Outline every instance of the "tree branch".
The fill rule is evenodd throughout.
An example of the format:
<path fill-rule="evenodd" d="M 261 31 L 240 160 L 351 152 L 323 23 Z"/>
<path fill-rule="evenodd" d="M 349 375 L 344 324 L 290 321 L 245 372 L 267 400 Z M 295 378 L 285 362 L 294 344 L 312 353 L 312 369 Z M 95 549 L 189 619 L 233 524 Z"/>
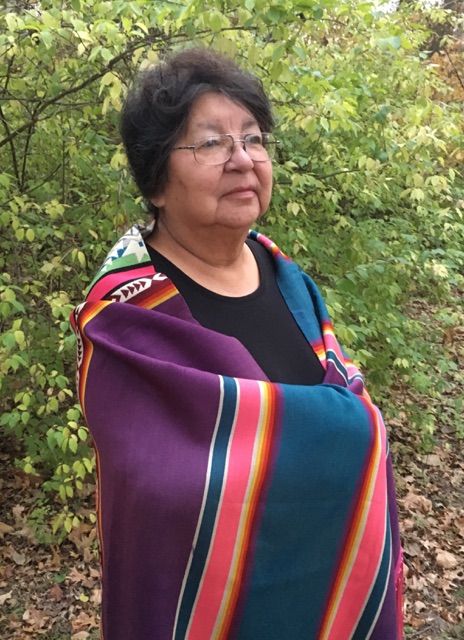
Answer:
<path fill-rule="evenodd" d="M 23 160 L 21 174 L 21 178 L 20 191 L 22 192 L 25 183 L 28 154 L 30 143 L 33 131 L 33 126 L 31 126 L 28 131 L 26 142 L 23 153 Z"/>
<path fill-rule="evenodd" d="M 312 172 L 306 172 L 302 171 L 301 174 L 308 175 L 316 178 L 319 180 L 325 180 L 332 177 L 336 176 L 336 175 L 353 173 L 361 171 L 361 169 L 353 169 L 351 170 L 342 170 L 338 171 L 328 174 L 323 175 Z M 280 180 L 275 184 L 282 185 L 291 185 L 293 181 L 289 180 Z"/>
<path fill-rule="evenodd" d="M 28 196 L 36 190 L 38 189 L 49 181 L 51 177 L 56 174 L 59 170 L 61 165 L 58 165 L 55 169 L 46 176 L 41 182 L 34 186 L 26 192 L 22 194 Z M 9 198 L 9 199 L 1 203 L 0 204 L 0 208 L 4 207 L 15 198 Z"/>
<path fill-rule="evenodd" d="M 0 148 L 5 145 L 10 143 L 19 135 L 24 131 L 35 126 L 41 113 L 67 96 L 77 93 L 99 79 L 119 62 L 139 48 L 149 44 L 150 39 L 144 39 L 115 57 L 102 69 L 99 72 L 95 73 L 78 85 L 65 90 L 56 96 L 44 101 L 35 111 L 30 120 L 22 125 L 14 131 L 9 133 L 6 137 L 0 140 Z"/>
<path fill-rule="evenodd" d="M 11 153 L 12 164 L 16 182 L 19 189 L 20 185 L 20 176 L 19 167 L 17 159 L 15 146 L 13 140 L 9 141 Z M 7 137 L 11 136 L 11 131 L 6 117 L 0 103 L 0 118 L 2 122 L 7 135 Z M 11 70 L 14 58 L 14 55 L 9 61 L 7 69 L 6 79 L 5 84 L 5 92 L 8 88 L 9 83 Z"/>
<path fill-rule="evenodd" d="M 8 138 L 8 142 L 10 146 L 12 165 L 15 178 L 18 188 L 20 187 L 20 175 L 19 168 L 16 155 L 16 151 L 10 129 L 2 108 L 0 104 L 0 118 L 2 122 Z"/>
<path fill-rule="evenodd" d="M 321 180 L 324 180 L 334 176 L 342 174 L 346 174 L 358 172 L 361 170 L 359 169 L 354 169 L 350 170 L 342 170 L 334 172 L 329 174 L 321 175 L 313 173 L 308 174 L 311 175 Z"/>
<path fill-rule="evenodd" d="M 462 89 L 464 90 L 464 82 L 459 73 L 447 49 L 445 48 L 444 50 L 447 57 L 453 69 L 457 79 Z"/>

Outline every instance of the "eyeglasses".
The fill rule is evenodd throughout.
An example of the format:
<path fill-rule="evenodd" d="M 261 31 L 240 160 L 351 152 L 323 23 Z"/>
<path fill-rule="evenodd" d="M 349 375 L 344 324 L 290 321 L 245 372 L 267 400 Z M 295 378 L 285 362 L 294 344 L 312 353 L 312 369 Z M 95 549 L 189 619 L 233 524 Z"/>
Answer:
<path fill-rule="evenodd" d="M 227 134 L 212 136 L 196 140 L 193 145 L 176 147 L 172 150 L 193 149 L 195 159 L 199 164 L 206 165 L 217 165 L 226 163 L 231 157 L 236 143 L 242 143 L 245 151 L 253 162 L 263 162 L 271 160 L 274 157 L 276 146 L 278 142 L 272 134 L 268 133 L 251 133 L 238 140 L 231 135 Z"/>

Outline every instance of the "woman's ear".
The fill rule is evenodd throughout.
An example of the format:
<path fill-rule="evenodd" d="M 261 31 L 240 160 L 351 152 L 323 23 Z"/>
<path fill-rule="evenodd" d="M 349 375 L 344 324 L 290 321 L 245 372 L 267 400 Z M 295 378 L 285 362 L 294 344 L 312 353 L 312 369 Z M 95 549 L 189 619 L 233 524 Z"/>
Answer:
<path fill-rule="evenodd" d="M 150 198 L 150 201 L 158 210 L 163 207 L 164 203 L 164 199 L 162 196 L 158 195 L 157 196 Z"/>

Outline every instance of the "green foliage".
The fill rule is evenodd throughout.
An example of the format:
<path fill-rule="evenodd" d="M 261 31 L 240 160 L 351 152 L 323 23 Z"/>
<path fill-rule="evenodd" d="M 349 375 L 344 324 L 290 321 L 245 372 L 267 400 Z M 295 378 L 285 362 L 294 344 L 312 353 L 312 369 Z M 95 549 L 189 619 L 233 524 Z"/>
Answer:
<path fill-rule="evenodd" d="M 0 385 L 4 403 L 0 426 L 24 443 L 23 469 L 43 478 L 43 490 L 60 506 L 51 534 L 60 538 L 79 522 L 78 504 L 95 468 L 88 434 L 76 402 L 73 378 L 75 341 L 67 318 L 74 304 L 81 300 L 90 277 L 119 233 L 145 214 L 130 182 L 117 131 L 122 96 L 136 69 L 156 61 L 167 51 L 194 43 L 215 46 L 259 74 L 275 105 L 280 146 L 276 163 L 274 201 L 261 227 L 321 285 L 342 342 L 367 372 L 377 398 L 399 380 L 432 397 L 439 393 L 448 359 L 435 359 L 427 339 L 428 326 L 408 313 L 410 301 L 424 297 L 438 304 L 456 305 L 453 295 L 462 290 L 464 265 L 464 141 L 459 104 L 438 102 L 433 96 L 447 91 L 423 50 L 429 34 L 409 8 L 387 15 L 367 3 L 344 0 L 246 0 L 239 5 L 231 0 L 130 1 L 74 0 L 57 5 L 50 0 L 4 12 L 0 18 L 0 161 L 5 170 L 0 176 Z M 39 529 L 49 517 L 44 505 L 33 516 Z M 414 419 L 428 430 L 430 418 L 420 414 Z M 449 13 L 433 10 L 433 22 L 449 17 Z M 446 409 L 450 421 L 461 409 L 454 406 Z M 450 312 L 448 325 L 455 326 L 460 320 Z"/>

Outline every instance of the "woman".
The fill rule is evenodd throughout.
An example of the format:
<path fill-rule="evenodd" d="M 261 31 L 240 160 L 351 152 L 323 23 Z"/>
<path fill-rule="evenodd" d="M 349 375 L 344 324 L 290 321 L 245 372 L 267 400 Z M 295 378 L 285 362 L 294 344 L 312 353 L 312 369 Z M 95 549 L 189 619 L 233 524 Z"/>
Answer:
<path fill-rule="evenodd" d="M 99 486 L 98 510 L 103 576 L 102 632 L 105 640 L 206 639 L 213 638 L 262 639 L 399 640 L 402 636 L 401 608 L 402 564 L 390 460 L 382 420 L 364 388 L 361 376 L 337 344 L 323 301 L 311 280 L 271 242 L 249 228 L 270 206 L 274 146 L 272 109 L 260 83 L 230 60 L 208 49 L 190 49 L 143 73 L 128 98 L 122 115 L 122 135 L 134 178 L 154 215 L 147 228 L 134 227 L 117 243 L 94 280 L 84 304 L 76 309 L 73 320 L 78 337 L 78 387 L 84 414 L 95 441 Z"/>

